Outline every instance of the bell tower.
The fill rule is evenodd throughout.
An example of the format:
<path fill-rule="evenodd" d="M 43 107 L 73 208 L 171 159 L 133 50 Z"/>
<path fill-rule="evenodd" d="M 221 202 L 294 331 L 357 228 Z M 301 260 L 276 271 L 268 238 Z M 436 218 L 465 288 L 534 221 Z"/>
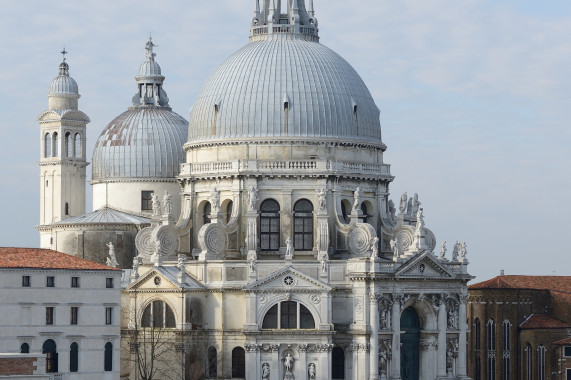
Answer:
<path fill-rule="evenodd" d="M 67 50 L 62 50 L 63 60 L 59 67 L 59 74 L 51 83 L 48 95 L 48 109 L 38 116 L 40 127 L 40 147 L 41 157 L 39 162 L 40 170 L 40 223 L 38 227 L 41 237 L 41 248 L 51 248 L 51 231 L 45 226 L 85 213 L 86 195 L 86 168 L 88 164 L 86 160 L 86 127 L 90 120 L 86 114 L 78 110 L 78 101 L 80 97 L 76 81 L 69 76 L 69 67 L 65 57 Z"/>

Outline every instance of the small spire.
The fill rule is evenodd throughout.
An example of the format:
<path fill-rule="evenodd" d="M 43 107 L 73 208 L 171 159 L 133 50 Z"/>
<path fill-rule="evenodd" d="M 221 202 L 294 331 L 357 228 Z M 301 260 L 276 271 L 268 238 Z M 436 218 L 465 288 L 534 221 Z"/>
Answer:
<path fill-rule="evenodd" d="M 65 55 L 68 54 L 68 53 L 64 47 L 61 53 L 63 57 L 63 61 L 62 62 L 59 66 L 59 75 L 62 76 L 69 76 L 69 66 L 66 62 L 66 60 Z"/>
<path fill-rule="evenodd" d="M 309 0 L 309 8 L 308 12 L 311 17 L 314 17 L 315 15 L 313 0 Z"/>
<path fill-rule="evenodd" d="M 63 49 L 61 52 L 61 53 L 63 57 L 63 62 L 67 61 L 66 60 L 65 55 L 68 54 L 68 53 L 65 48 L 65 45 Z"/>

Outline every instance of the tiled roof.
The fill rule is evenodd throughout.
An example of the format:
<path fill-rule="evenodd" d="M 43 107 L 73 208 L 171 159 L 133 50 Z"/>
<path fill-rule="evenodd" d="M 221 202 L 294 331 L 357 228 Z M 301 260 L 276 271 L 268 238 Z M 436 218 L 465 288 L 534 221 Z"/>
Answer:
<path fill-rule="evenodd" d="M 530 276 L 504 275 L 493 278 L 489 280 L 471 285 L 467 288 L 470 290 L 491 289 L 522 289 L 545 290 L 558 291 L 556 292 L 571 294 L 571 276 Z"/>
<path fill-rule="evenodd" d="M 571 344 L 571 337 L 568 338 L 554 342 L 553 345 L 566 345 Z"/>
<path fill-rule="evenodd" d="M 0 247 L 0 268 L 23 268 L 46 269 L 64 269 L 87 270 L 120 270 L 111 267 L 93 262 L 56 251 L 46 249 L 28 248 L 20 248 Z"/>
<path fill-rule="evenodd" d="M 520 328 L 525 329 L 550 329 L 567 328 L 571 327 L 566 323 L 560 320 L 556 319 L 544 314 L 532 314 L 525 320 L 521 323 Z"/>

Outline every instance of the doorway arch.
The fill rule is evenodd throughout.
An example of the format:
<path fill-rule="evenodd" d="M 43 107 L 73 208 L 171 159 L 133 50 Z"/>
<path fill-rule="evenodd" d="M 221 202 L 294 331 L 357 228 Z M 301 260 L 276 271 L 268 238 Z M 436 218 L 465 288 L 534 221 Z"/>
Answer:
<path fill-rule="evenodd" d="M 411 308 L 406 308 L 401 316 L 401 330 L 405 332 L 401 336 L 401 376 L 402 380 L 419 380 L 419 353 L 420 331 L 420 320 L 418 315 L 415 310 Z"/>

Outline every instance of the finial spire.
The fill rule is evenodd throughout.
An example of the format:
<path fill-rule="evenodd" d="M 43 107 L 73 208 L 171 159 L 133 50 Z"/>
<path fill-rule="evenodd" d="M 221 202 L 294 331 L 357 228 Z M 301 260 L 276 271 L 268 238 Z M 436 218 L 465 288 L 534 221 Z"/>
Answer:
<path fill-rule="evenodd" d="M 69 66 L 66 62 L 66 60 L 65 55 L 68 54 L 68 53 L 64 47 L 61 53 L 63 57 L 63 61 L 62 62 L 59 66 L 59 75 L 62 76 L 69 76 Z"/>
<path fill-rule="evenodd" d="M 67 61 L 66 60 L 65 55 L 68 54 L 68 53 L 65 48 L 65 45 L 63 49 L 61 52 L 61 53 L 63 57 L 63 62 Z"/>

